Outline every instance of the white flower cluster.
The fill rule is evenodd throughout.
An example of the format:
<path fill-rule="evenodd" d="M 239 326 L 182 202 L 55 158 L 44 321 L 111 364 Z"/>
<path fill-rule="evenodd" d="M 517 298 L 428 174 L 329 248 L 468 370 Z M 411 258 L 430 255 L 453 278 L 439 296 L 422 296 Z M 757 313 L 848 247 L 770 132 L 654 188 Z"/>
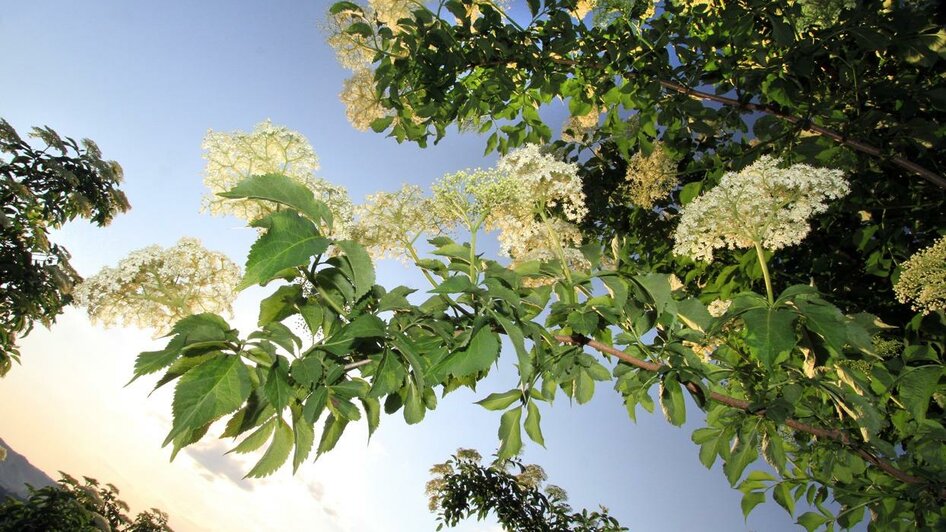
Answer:
<path fill-rule="evenodd" d="M 677 161 L 672 158 L 664 148 L 662 143 L 658 142 L 649 156 L 645 156 L 640 152 L 633 155 L 628 163 L 626 173 L 626 180 L 628 184 L 628 194 L 634 204 L 646 209 L 650 209 L 660 200 L 668 196 L 677 184 Z"/>
<path fill-rule="evenodd" d="M 576 164 L 563 162 L 544 152 L 538 144 L 529 144 L 502 157 L 497 164 L 497 169 L 514 181 L 521 196 L 519 201 L 525 204 L 536 204 L 540 207 L 554 208 L 560 207 L 566 219 L 573 222 L 580 222 L 587 213 L 581 181 L 577 174 L 578 168 Z"/>
<path fill-rule="evenodd" d="M 946 236 L 942 236 L 932 245 L 916 253 L 912 257 L 902 264 L 900 276 L 894 288 L 898 300 L 902 303 L 910 303 L 913 309 L 924 314 L 936 311 L 946 311 Z"/>
<path fill-rule="evenodd" d="M 183 238 L 174 246 L 165 250 L 155 245 L 131 253 L 114 268 L 106 267 L 76 287 L 74 294 L 76 304 L 86 308 L 91 320 L 108 326 L 120 323 L 142 327 L 153 327 L 159 335 L 169 331 L 176 321 L 191 314 L 206 312 L 231 312 L 231 305 L 236 295 L 235 289 L 241 278 L 240 268 L 222 253 L 206 250 L 196 238 Z"/>
<path fill-rule="evenodd" d="M 731 172 L 724 175 L 719 185 L 694 200 L 684 208 L 674 236 L 675 242 L 674 253 L 709 262 L 713 260 L 713 250 L 723 248 L 748 248 L 757 244 L 772 251 L 801 242 L 810 231 L 809 218 L 828 209 L 828 200 L 841 198 L 850 190 L 842 171 L 797 164 L 784 169 L 779 167 L 780 160 L 764 156 L 738 173 Z"/>
<path fill-rule="evenodd" d="M 352 238 L 361 243 L 375 259 L 388 258 L 408 260 L 408 250 L 423 233 L 434 235 L 441 233 L 441 229 L 434 216 L 436 212 L 432 205 L 431 199 L 424 197 L 422 188 L 412 185 L 405 185 L 397 192 L 381 192 L 367 196 L 365 203 L 356 207 L 357 220 L 351 231 Z"/>
<path fill-rule="evenodd" d="M 732 304 L 732 300 L 715 299 L 706 307 L 710 315 L 717 318 L 723 316 Z"/>
<path fill-rule="evenodd" d="M 344 81 L 342 91 L 338 96 L 345 106 L 347 118 L 354 128 L 360 131 L 366 131 L 370 129 L 371 124 L 374 120 L 388 116 L 390 112 L 384 108 L 375 91 L 374 73 L 372 69 L 364 68 L 358 70 L 349 78 Z"/>
<path fill-rule="evenodd" d="M 585 140 L 597 129 L 599 123 L 600 113 L 599 109 L 595 108 L 584 115 L 570 116 L 563 125 L 561 131 L 561 140 L 568 142 L 581 142 Z"/>
<path fill-rule="evenodd" d="M 353 206 L 344 187 L 334 185 L 312 175 L 319 165 L 313 149 L 304 136 L 297 132 L 273 124 L 268 120 L 257 125 L 251 133 L 237 131 L 229 133 L 209 131 L 205 137 L 202 146 L 207 163 L 204 174 L 204 183 L 210 192 L 203 199 L 203 208 L 215 215 L 233 215 L 248 221 L 253 221 L 276 210 L 275 204 L 260 200 L 223 198 L 216 194 L 228 191 L 247 177 L 274 173 L 285 175 L 312 190 L 316 198 L 326 203 L 333 213 L 335 220 L 331 236 L 343 239 L 353 216 Z"/>

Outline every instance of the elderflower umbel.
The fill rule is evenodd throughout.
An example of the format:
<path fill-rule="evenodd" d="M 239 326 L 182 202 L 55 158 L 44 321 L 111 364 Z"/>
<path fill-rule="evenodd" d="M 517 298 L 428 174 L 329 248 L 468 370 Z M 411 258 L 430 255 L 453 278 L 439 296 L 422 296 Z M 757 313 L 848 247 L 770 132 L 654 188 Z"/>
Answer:
<path fill-rule="evenodd" d="M 400 29 L 398 21 L 403 18 L 410 18 L 412 9 L 418 8 L 419 3 L 415 0 L 369 0 L 369 4 L 375 14 L 376 19 L 396 32 Z"/>
<path fill-rule="evenodd" d="M 241 275 L 239 267 L 223 254 L 207 250 L 194 238 L 183 238 L 174 246 L 165 250 L 155 245 L 131 253 L 114 268 L 106 267 L 76 287 L 74 294 L 77 305 L 85 307 L 92 321 L 108 326 L 120 323 L 142 327 L 154 327 L 160 335 L 169 330 L 177 320 L 192 314 L 207 312 L 231 312 L 231 307 Z"/>
<path fill-rule="evenodd" d="M 713 250 L 723 248 L 748 248 L 757 244 L 772 251 L 801 242 L 810 231 L 809 218 L 828 209 L 828 200 L 841 198 L 850 190 L 842 171 L 796 164 L 786 168 L 778 167 L 780 160 L 764 156 L 738 173 L 731 172 L 724 175 L 719 185 L 694 200 L 684 208 L 674 236 L 675 242 L 674 253 L 709 262 L 713 260 Z"/>
<path fill-rule="evenodd" d="M 365 246 L 374 259 L 391 258 L 406 259 L 410 248 L 420 235 L 425 233 L 433 235 L 441 233 L 440 225 L 434 217 L 435 210 L 430 199 L 424 197 L 421 188 L 414 185 L 405 185 L 397 192 L 381 192 L 367 196 L 365 203 L 356 207 L 357 220 L 353 226 L 351 233 L 353 238 Z"/>
<path fill-rule="evenodd" d="M 346 117 L 355 129 L 368 132 L 374 120 L 387 116 L 389 112 L 383 106 L 375 91 L 374 72 L 366 68 L 358 70 L 349 78 L 344 81 L 342 91 L 338 96 L 346 108 Z"/>
<path fill-rule="evenodd" d="M 894 288 L 898 300 L 902 303 L 910 303 L 914 310 L 926 314 L 936 311 L 946 310 L 946 236 L 942 236 L 932 245 L 916 253 L 902 265 L 900 276 Z"/>
<path fill-rule="evenodd" d="M 573 222 L 580 222 L 587 213 L 581 180 L 577 173 L 578 168 L 576 164 L 563 162 L 544 152 L 538 144 L 529 144 L 503 156 L 497 164 L 497 169 L 515 182 L 520 193 L 519 202 L 538 204 L 540 208 L 551 208 L 560 207 L 566 219 Z"/>
<path fill-rule="evenodd" d="M 649 156 L 645 156 L 640 152 L 633 155 L 627 165 L 626 178 L 628 185 L 628 194 L 634 204 L 647 209 L 652 208 L 656 202 L 668 196 L 677 183 L 677 163 L 665 150 L 662 143 L 657 143 Z"/>
<path fill-rule="evenodd" d="M 237 131 L 230 133 L 209 131 L 203 141 L 204 157 L 207 161 L 204 174 L 204 184 L 211 192 L 203 198 L 203 208 L 215 215 L 233 215 L 248 221 L 256 220 L 276 210 L 276 204 L 262 200 L 252 199 L 229 199 L 216 195 L 231 189 L 244 179 L 254 175 L 275 174 L 284 175 L 310 189 L 318 200 L 325 202 L 335 217 L 331 237 L 343 238 L 351 220 L 353 207 L 345 188 L 329 183 L 311 174 L 319 167 L 318 160 L 311 146 L 303 135 L 281 126 L 277 126 L 266 120 L 256 126 L 251 133 Z"/>
<path fill-rule="evenodd" d="M 585 114 L 576 116 L 570 116 L 562 126 L 561 135 L 562 140 L 568 142 L 580 142 L 591 135 L 598 126 L 600 114 L 600 110 L 595 108 Z"/>
<path fill-rule="evenodd" d="M 364 8 L 361 12 L 351 9 L 342 10 L 335 14 L 329 14 L 326 31 L 328 35 L 327 42 L 335 51 L 337 60 L 342 67 L 355 71 L 367 68 L 372 64 L 376 53 L 369 39 L 357 33 L 350 33 L 346 30 L 353 24 L 360 22 L 364 23 L 368 21 L 365 15 L 370 14 L 370 8 Z"/>

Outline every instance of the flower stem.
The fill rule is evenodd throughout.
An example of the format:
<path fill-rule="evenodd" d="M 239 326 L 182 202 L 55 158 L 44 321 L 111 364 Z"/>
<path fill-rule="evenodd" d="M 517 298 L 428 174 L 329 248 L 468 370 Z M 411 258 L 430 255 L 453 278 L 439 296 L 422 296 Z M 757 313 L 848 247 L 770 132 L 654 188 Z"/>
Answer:
<path fill-rule="evenodd" d="M 758 242 L 754 242 L 755 247 L 764 278 L 767 294 L 768 301 L 770 305 L 774 304 L 774 298 L 770 275 L 762 247 Z"/>

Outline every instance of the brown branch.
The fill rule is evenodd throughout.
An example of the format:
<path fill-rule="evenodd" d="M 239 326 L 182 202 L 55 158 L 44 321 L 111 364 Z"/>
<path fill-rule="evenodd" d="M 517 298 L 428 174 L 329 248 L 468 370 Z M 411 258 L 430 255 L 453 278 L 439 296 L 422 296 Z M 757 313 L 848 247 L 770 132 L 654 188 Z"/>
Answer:
<path fill-rule="evenodd" d="M 845 146 L 866 154 L 877 157 L 882 157 L 882 151 L 875 146 L 856 140 L 848 138 L 844 135 L 795 116 L 786 114 L 766 105 L 750 103 L 693 89 L 671 81 L 659 80 L 660 86 L 698 100 L 707 100 L 748 111 L 765 113 L 805 129 L 830 138 Z M 894 165 L 920 176 L 941 188 L 946 189 L 946 178 L 918 164 L 899 156 L 894 156 L 889 159 Z"/>
<path fill-rule="evenodd" d="M 856 447 L 846 432 L 836 429 L 827 429 L 818 427 L 789 418 L 784 421 L 785 425 L 795 430 L 813 435 L 819 438 L 830 439 L 851 447 L 853 452 L 889 475 L 907 484 L 919 484 L 926 483 L 925 479 L 911 475 L 899 469 L 887 461 L 863 449 Z M 588 346 L 598 351 L 615 357 L 635 367 L 651 372 L 658 372 L 664 365 L 635 357 L 623 351 L 586 337 L 582 335 L 554 335 L 555 340 L 565 344 Z M 750 402 L 716 392 L 710 391 L 708 395 L 708 399 L 745 412 L 750 413 Z M 691 393 L 698 394 L 702 393 L 699 387 L 693 382 L 683 383 Z M 765 412 L 763 409 L 751 413 L 762 417 Z M 946 493 L 940 493 L 940 498 L 946 498 Z"/>

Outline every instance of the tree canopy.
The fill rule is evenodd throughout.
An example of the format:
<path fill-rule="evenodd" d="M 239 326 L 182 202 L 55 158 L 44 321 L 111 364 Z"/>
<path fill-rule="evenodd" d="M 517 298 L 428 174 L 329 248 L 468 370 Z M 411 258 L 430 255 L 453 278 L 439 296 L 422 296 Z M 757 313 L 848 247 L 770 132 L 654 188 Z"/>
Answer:
<path fill-rule="evenodd" d="M 87 138 L 79 142 L 67 137 L 63 138 L 50 128 L 34 128 L 31 135 L 46 144 L 43 148 L 36 148 L 24 141 L 6 121 L 0 119 L 0 202 L 3 208 L 0 222 L 0 375 L 5 374 L 20 355 L 15 342 L 18 336 L 28 333 L 36 322 L 49 326 L 72 299 L 72 288 L 82 279 L 69 263 L 70 255 L 66 249 L 48 240 L 48 231 L 77 218 L 86 218 L 100 226 L 107 225 L 115 215 L 130 209 L 126 197 L 117 187 L 122 179 L 122 168 L 113 161 L 104 160 L 97 145 Z"/>
<path fill-rule="evenodd" d="M 266 450 L 248 476 L 268 476 L 292 456 L 293 467 L 334 448 L 348 424 L 364 420 L 372 434 L 384 411 L 418 424 L 445 394 L 461 386 L 474 387 L 500 360 L 502 336 L 508 338 L 519 383 L 488 394 L 478 403 L 499 415 L 499 459 L 516 457 L 527 438 L 542 445 L 541 414 L 560 392 L 582 405 L 602 382 L 613 384 L 631 416 L 657 406 L 674 426 L 687 420 L 688 394 L 706 417 L 692 437 L 707 468 L 721 460 L 727 480 L 743 493 L 744 514 L 770 497 L 793 515 L 800 500 L 812 508 L 796 517 L 804 528 L 850 527 L 868 518 L 876 530 L 936 529 L 946 521 L 946 447 L 944 443 L 946 316 L 944 93 L 946 34 L 938 4 L 924 1 L 622 1 L 533 0 L 510 9 L 488 1 L 452 0 L 429 6 L 393 0 L 365 5 L 342 1 L 331 7 L 332 36 L 342 64 L 355 70 L 342 95 L 354 124 L 425 146 L 456 128 L 479 131 L 502 156 L 493 168 L 448 174 L 425 192 L 411 187 L 375 195 L 356 208 L 292 172 L 237 170 L 242 178 L 217 195 L 239 207 L 260 236 L 250 249 L 241 286 L 277 285 L 261 303 L 257 330 L 243 335 L 214 313 L 195 314 L 176 322 L 165 349 L 139 355 L 135 377 L 163 371 L 158 387 L 176 380 L 172 427 L 166 439 L 175 452 L 204 437 L 215 422 L 229 415 L 222 437 L 242 437 L 234 452 Z M 372 259 L 393 255 L 415 263 L 431 285 L 425 297 L 414 287 L 376 286 Z M 558 140 L 543 107 L 562 100 L 570 115 Z M 486 257 L 476 242 L 487 231 L 497 231 L 503 258 Z M 751 467 L 762 458 L 771 468 Z"/>

